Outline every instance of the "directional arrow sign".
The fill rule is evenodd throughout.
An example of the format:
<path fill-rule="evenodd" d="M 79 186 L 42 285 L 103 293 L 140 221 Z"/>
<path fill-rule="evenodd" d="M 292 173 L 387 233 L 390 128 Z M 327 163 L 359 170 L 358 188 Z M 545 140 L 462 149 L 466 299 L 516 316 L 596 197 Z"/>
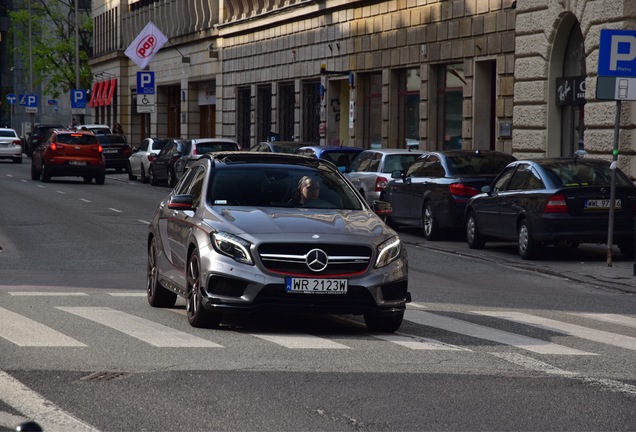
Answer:
<path fill-rule="evenodd" d="M 8 103 L 12 105 L 15 104 L 17 100 L 17 96 L 15 94 L 11 93 L 9 93 L 6 97 L 7 104 Z"/>

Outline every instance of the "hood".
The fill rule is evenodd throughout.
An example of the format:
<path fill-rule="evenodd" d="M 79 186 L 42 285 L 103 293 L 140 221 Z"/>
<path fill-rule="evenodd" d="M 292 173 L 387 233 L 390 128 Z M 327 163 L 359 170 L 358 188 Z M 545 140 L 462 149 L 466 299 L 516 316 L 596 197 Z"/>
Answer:
<path fill-rule="evenodd" d="M 214 210 L 209 210 L 206 219 L 209 225 L 220 231 L 225 231 L 233 234 L 253 236 L 262 239 L 269 237 L 280 240 L 295 235 L 318 235 L 327 240 L 330 236 L 338 236 L 342 242 L 342 235 L 364 238 L 367 243 L 370 238 L 375 238 L 378 243 L 384 239 L 396 234 L 393 230 L 386 226 L 374 212 L 366 210 L 333 210 L 286 208 L 265 208 L 215 207 Z"/>

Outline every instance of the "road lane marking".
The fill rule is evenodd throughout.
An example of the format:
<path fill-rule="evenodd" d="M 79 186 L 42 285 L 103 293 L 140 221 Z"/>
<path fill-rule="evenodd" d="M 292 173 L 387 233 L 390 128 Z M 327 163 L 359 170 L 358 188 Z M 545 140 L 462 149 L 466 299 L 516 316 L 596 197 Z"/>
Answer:
<path fill-rule="evenodd" d="M 516 347 L 522 349 L 541 354 L 568 355 L 597 355 L 563 346 L 546 341 L 512 333 L 456 319 L 419 310 L 405 310 L 405 319 L 418 324 L 441 329 L 452 332 Z"/>
<path fill-rule="evenodd" d="M 8 340 L 19 346 L 28 347 L 86 347 L 86 345 L 57 331 L 35 321 L 3 308 L 0 308 L 0 337 Z"/>
<path fill-rule="evenodd" d="M 108 209 L 114 212 L 121 213 L 123 213 L 123 211 L 113 208 L 110 208 Z"/>
<path fill-rule="evenodd" d="M 429 308 L 425 305 L 421 303 L 415 302 L 411 302 L 407 304 L 407 308 L 412 309 L 427 309 Z"/>
<path fill-rule="evenodd" d="M 81 292 L 47 292 L 25 291 L 21 291 L 19 292 L 9 292 L 9 295 L 18 297 L 23 296 L 40 296 L 45 297 L 49 296 L 53 297 L 74 296 L 88 296 L 88 294 Z"/>
<path fill-rule="evenodd" d="M 148 293 L 144 292 L 118 292 L 108 293 L 108 295 L 115 297 L 146 297 Z"/>
<path fill-rule="evenodd" d="M 250 335 L 291 349 L 351 349 L 348 346 L 322 338 L 316 336 L 305 334 L 284 334 L 262 333 L 250 333 Z"/>
<path fill-rule="evenodd" d="M 29 420 L 25 417 L 15 415 L 4 411 L 0 411 L 0 426 L 8 429 L 9 430 L 15 430 L 16 426 L 20 424 Z"/>
<path fill-rule="evenodd" d="M 372 334 L 372 336 L 410 349 L 415 350 L 439 350 L 462 351 L 472 351 L 469 349 L 460 347 L 432 339 L 414 336 L 407 336 L 396 334 Z"/>
<path fill-rule="evenodd" d="M 79 200 L 87 203 L 91 203 L 93 201 L 87 200 L 89 199 L 80 198 Z"/>
<path fill-rule="evenodd" d="M 38 184 L 37 187 L 41 188 L 45 188 L 45 186 L 43 185 Z"/>
<path fill-rule="evenodd" d="M 151 223 L 150 222 L 143 220 L 139 219 L 138 221 L 142 223 L 147 225 Z"/>
<path fill-rule="evenodd" d="M 560 369 L 549 364 L 520 354 L 512 353 L 506 353 L 490 352 L 491 355 L 522 367 L 526 369 L 566 378 L 576 379 L 586 384 L 602 387 L 614 392 L 618 392 L 636 396 L 636 386 L 618 381 L 609 379 L 591 377 L 574 372 Z"/>
<path fill-rule="evenodd" d="M 57 190 L 56 193 L 64 195 L 67 193 L 59 190 Z"/>
<path fill-rule="evenodd" d="M 619 325 L 634 328 L 636 328 L 636 318 L 622 315 L 614 314 L 592 313 L 570 313 L 571 315 L 575 315 L 600 321 Z"/>
<path fill-rule="evenodd" d="M 5 372 L 0 370 L 0 388 L 3 390 L 0 393 L 0 399 L 5 403 L 18 411 L 31 420 L 35 421 L 41 426 L 44 431 L 62 431 L 69 432 L 92 431 L 96 432 L 98 429 L 74 417 L 20 382 Z"/>
<path fill-rule="evenodd" d="M 218 348 L 223 346 L 212 342 L 146 319 L 135 316 L 106 307 L 56 307 L 58 309 L 103 325 L 116 330 L 137 339 L 157 347 L 193 347 Z"/>
<path fill-rule="evenodd" d="M 529 325 L 543 329 L 557 332 L 596 342 L 636 351 L 636 338 L 594 329 L 541 317 L 523 313 L 498 311 L 491 312 L 485 311 L 478 311 L 473 313 L 494 317 L 511 321 Z"/>

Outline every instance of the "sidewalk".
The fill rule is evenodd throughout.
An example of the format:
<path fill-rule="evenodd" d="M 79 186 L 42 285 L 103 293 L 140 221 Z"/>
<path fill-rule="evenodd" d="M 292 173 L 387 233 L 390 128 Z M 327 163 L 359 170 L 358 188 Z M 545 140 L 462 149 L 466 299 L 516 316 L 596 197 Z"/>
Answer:
<path fill-rule="evenodd" d="M 632 293 L 636 293 L 636 276 L 634 275 L 636 263 L 632 260 L 625 260 L 615 246 L 612 250 L 612 267 L 607 266 L 607 245 L 580 245 L 576 250 L 568 249 L 545 248 L 545 258 L 529 261 L 521 259 L 516 253 L 516 245 L 509 243 L 488 243 L 484 250 L 471 250 L 464 243 L 438 242 L 431 242 L 423 240 L 418 242 L 424 247 L 476 258 L 495 263 L 504 264 L 511 267 L 564 277 L 571 280 L 606 288 Z"/>

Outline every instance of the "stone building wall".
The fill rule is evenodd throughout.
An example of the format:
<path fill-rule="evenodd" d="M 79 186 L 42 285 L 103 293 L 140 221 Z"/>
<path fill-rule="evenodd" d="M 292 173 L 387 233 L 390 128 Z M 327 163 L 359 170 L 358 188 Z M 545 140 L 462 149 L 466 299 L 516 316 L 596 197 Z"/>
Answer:
<path fill-rule="evenodd" d="M 562 43 L 559 39 L 564 34 L 559 32 L 560 26 L 569 19 L 575 18 L 580 25 L 584 39 L 586 72 L 585 139 L 585 148 L 591 156 L 612 159 L 616 102 L 596 100 L 596 91 L 600 29 L 627 29 L 636 30 L 636 3 L 632 0 L 614 0 L 610 1 L 594 0 L 563 1 L 545 0 L 517 1 L 516 14 L 516 49 L 515 72 L 513 152 L 519 157 L 557 156 L 560 137 L 560 110 L 555 103 L 556 97 L 554 79 L 555 47 Z M 636 125 L 636 113 L 634 102 L 622 102 L 619 150 L 619 167 L 636 177 L 636 137 L 633 132 Z"/>

